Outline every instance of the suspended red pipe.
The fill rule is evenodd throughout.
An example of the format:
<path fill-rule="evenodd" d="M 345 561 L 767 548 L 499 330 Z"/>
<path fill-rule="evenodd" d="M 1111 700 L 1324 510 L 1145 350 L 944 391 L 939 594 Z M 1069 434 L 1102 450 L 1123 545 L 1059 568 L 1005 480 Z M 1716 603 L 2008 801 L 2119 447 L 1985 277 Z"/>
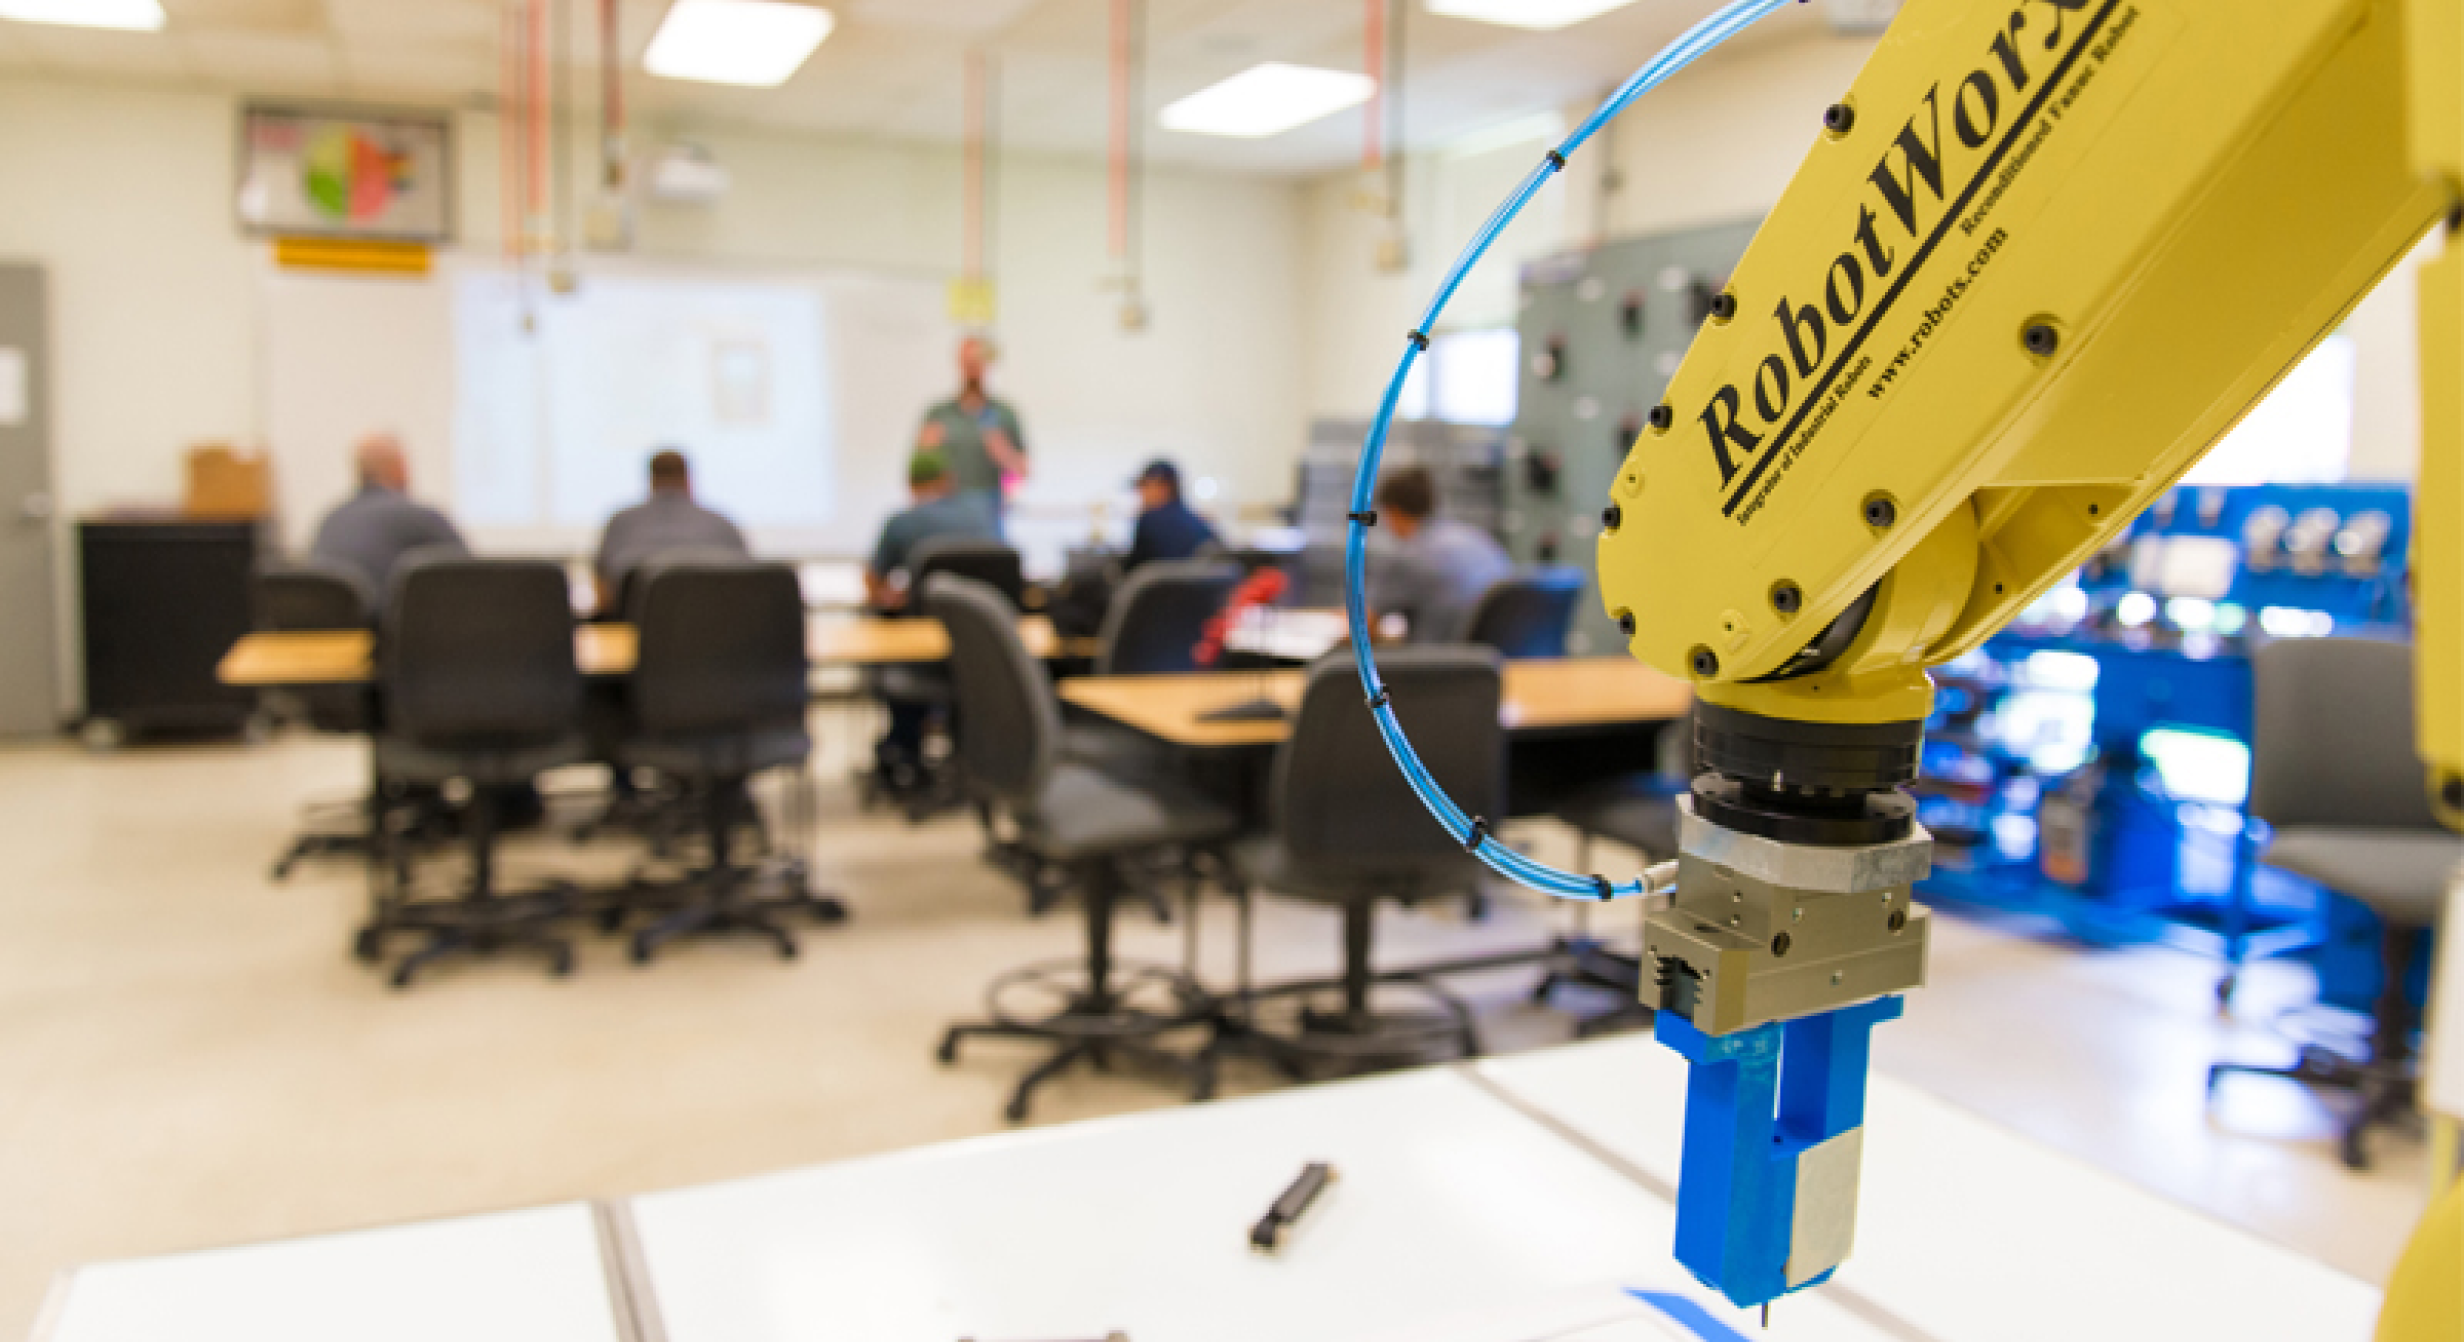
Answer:
<path fill-rule="evenodd" d="M 965 120 L 963 204 L 962 275 L 969 280 L 978 280 L 984 275 L 985 125 L 988 112 L 986 58 L 982 50 L 972 50 L 967 56 L 965 82 Z"/>
<path fill-rule="evenodd" d="M 1386 91 L 1386 49 L 1385 16 L 1387 0 L 1364 0 L 1364 71 L 1374 82 L 1374 91 L 1363 112 L 1363 140 L 1362 167 L 1373 170 L 1382 162 L 1383 148 L 1381 135 Z"/>
<path fill-rule="evenodd" d="M 603 182 L 611 190 L 622 188 L 625 171 L 623 137 L 625 122 L 621 53 L 619 0 L 601 0 L 602 138 Z"/>
<path fill-rule="evenodd" d="M 1112 117 L 1109 160 L 1110 224 L 1110 254 L 1116 259 L 1126 259 L 1129 248 L 1129 205 L 1130 87 L 1132 0 L 1112 0 Z"/>
<path fill-rule="evenodd" d="M 546 219 L 549 181 L 546 170 L 549 126 L 546 108 L 550 74 L 548 53 L 546 0 L 526 0 L 529 37 L 528 137 L 527 156 L 529 222 L 534 230 Z"/>
<path fill-rule="evenodd" d="M 507 258 L 519 256 L 521 191 L 518 128 L 522 60 L 518 10 L 508 7 L 501 12 L 502 86 L 498 104 L 501 221 L 502 241 Z"/>

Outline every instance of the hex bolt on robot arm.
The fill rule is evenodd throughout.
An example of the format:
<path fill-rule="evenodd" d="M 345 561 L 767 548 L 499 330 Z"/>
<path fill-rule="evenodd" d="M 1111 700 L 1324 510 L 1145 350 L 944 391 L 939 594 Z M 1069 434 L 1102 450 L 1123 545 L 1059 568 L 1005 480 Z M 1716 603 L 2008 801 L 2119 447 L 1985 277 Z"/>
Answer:
<path fill-rule="evenodd" d="M 1851 1248 L 1869 1035 L 1925 977 L 1927 915 L 1910 898 L 1932 855 L 1908 796 L 1933 695 L 1927 671 L 1978 646 L 2165 492 L 2439 223 L 2464 221 L 2464 0 L 2272 0 L 2262 9 L 2243 0 L 1909 0 L 1850 89 L 1808 123 L 1814 147 L 1735 271 L 1614 481 L 1598 549 L 1600 591 L 1638 658 L 1696 685 L 1698 760 L 1670 901 L 1645 924 L 1661 1038 L 1691 1063 L 1676 1254 L 1703 1281 L 1744 1307 L 1823 1281 Z M 2421 270 L 2424 430 L 2418 582 L 2422 752 L 2444 814 L 2464 813 L 2464 247 Z M 1355 655 L 1387 744 L 1438 820 L 1498 872 L 1561 898 L 1663 896 L 1667 871 L 1624 883 L 1551 869 L 1505 847 L 1431 784 L 1384 699 L 1360 594 L 1375 478 L 1401 385 L 1461 279 L 1540 186 L 1613 115 L 1678 69 L 1787 0 L 1735 0 L 1658 56 L 1539 165 L 1458 260 L 1414 333 L 1364 448 L 1348 550 Z"/>

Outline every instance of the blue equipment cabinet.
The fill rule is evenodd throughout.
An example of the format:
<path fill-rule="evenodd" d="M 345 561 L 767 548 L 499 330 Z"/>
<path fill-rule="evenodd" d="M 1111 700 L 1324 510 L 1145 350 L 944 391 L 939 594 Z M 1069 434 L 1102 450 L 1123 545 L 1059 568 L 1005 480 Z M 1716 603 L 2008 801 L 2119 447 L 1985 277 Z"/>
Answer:
<path fill-rule="evenodd" d="M 2411 502 L 2402 485 L 2180 487 L 2145 513 L 2107 549 L 1978 654 L 1945 670 L 1920 790 L 1921 813 L 1941 845 L 1926 897 L 2053 915 L 2073 934 L 2102 944 L 2163 938 L 2213 953 L 2234 966 L 2252 956 L 2314 947 L 2326 996 L 2354 1001 L 2377 971 L 2337 953 L 2355 929 L 2333 928 L 2315 891 L 2253 863 L 2259 837 L 2244 817 L 2253 706 L 2249 650 L 2266 639 L 2325 635 L 2406 636 Z"/>

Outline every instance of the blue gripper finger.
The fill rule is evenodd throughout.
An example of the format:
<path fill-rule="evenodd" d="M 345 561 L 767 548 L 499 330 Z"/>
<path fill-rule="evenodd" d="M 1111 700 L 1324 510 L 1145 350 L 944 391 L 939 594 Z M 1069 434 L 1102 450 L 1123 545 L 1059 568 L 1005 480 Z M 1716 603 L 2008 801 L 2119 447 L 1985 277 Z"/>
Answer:
<path fill-rule="evenodd" d="M 1698 1279 L 1743 1309 L 1825 1281 L 1852 1247 L 1871 1028 L 1902 1013 L 1903 999 L 1892 996 L 1831 1012 L 1710 1037 L 1672 1010 L 1657 1015 L 1656 1036 L 1690 1063 L 1678 1205 L 1676 1256 Z"/>

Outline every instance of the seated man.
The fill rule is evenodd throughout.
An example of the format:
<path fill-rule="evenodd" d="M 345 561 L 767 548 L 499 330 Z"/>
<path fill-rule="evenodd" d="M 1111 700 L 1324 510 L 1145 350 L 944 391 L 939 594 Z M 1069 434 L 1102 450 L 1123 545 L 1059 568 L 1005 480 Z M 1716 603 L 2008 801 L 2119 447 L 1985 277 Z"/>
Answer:
<path fill-rule="evenodd" d="M 909 480 L 912 506 L 885 521 L 864 577 L 868 598 L 873 609 L 886 613 L 904 610 L 916 594 L 909 591 L 907 568 L 911 553 L 925 540 L 942 537 L 998 539 L 998 527 L 988 505 L 975 496 L 959 494 L 943 455 L 930 449 L 917 451 L 910 461 Z"/>
<path fill-rule="evenodd" d="M 872 608 L 891 613 L 906 609 L 921 598 L 912 588 L 908 565 L 914 550 L 926 540 L 940 537 L 997 538 L 998 528 L 989 503 L 977 496 L 959 494 L 941 453 L 926 449 L 916 453 L 910 461 L 909 480 L 913 506 L 891 517 L 884 525 L 864 577 Z M 936 704 L 916 693 L 900 693 L 896 674 L 886 673 L 875 681 L 889 715 L 888 728 L 876 748 L 875 787 L 892 798 L 905 799 L 928 795 L 931 785 L 924 769 L 924 742 Z"/>
<path fill-rule="evenodd" d="M 443 545 L 462 553 L 468 549 L 454 526 L 440 511 L 407 498 L 407 460 L 400 440 L 390 433 L 377 433 L 364 438 L 354 451 L 359 491 L 328 514 L 317 529 L 311 548 L 313 558 L 346 566 L 363 574 L 381 600 L 400 561 L 414 550 Z"/>
<path fill-rule="evenodd" d="M 600 611 L 610 615 L 621 615 L 614 607 L 622 598 L 624 579 L 634 570 L 659 554 L 682 551 L 749 557 L 749 547 L 736 525 L 724 516 L 699 504 L 693 497 L 689 465 L 683 453 L 672 448 L 658 451 L 649 459 L 649 499 L 612 515 L 603 532 L 595 564 Z"/>
<path fill-rule="evenodd" d="M 1179 471 L 1171 461 L 1159 459 L 1149 464 L 1135 481 L 1142 507 L 1123 566 L 1130 571 L 1149 561 L 1186 560 L 1219 543 L 1214 529 L 1183 502 Z"/>
<path fill-rule="evenodd" d="M 1410 641 L 1418 644 L 1460 641 L 1479 601 L 1489 587 L 1510 575 L 1513 561 L 1491 535 L 1467 524 L 1437 517 L 1434 481 L 1426 468 L 1412 467 L 1392 472 L 1381 483 L 1375 495 L 1378 527 L 1394 536 L 1395 544 L 1373 557 L 1368 592 L 1369 606 L 1380 615 L 1399 614 L 1407 620 Z"/>

